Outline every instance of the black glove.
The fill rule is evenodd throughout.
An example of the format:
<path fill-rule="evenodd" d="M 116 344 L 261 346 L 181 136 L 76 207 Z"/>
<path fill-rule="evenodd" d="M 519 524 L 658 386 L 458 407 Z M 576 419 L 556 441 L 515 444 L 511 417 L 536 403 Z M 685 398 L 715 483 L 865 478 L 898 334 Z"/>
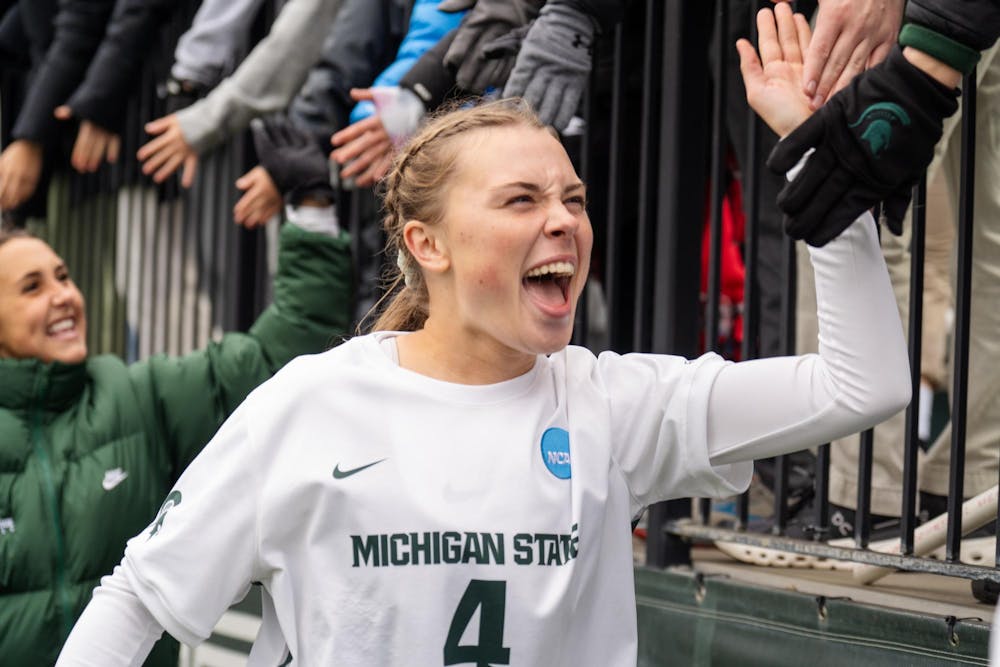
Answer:
<path fill-rule="evenodd" d="M 943 120 L 957 111 L 958 90 L 945 87 L 908 62 L 897 45 L 882 63 L 857 76 L 813 115 L 774 147 L 766 163 L 773 170 L 784 175 L 812 147 L 815 151 L 799 174 L 780 191 L 777 203 L 783 212 L 786 232 L 795 239 L 803 239 L 812 246 L 822 246 L 838 235 L 865 211 L 882 202 L 885 222 L 893 233 L 900 234 L 913 187 L 932 159 L 935 146 L 942 136 Z"/>
<path fill-rule="evenodd" d="M 250 122 L 255 148 L 259 162 L 265 168 L 288 203 L 296 206 L 306 196 L 325 198 L 332 202 L 335 194 L 330 182 L 329 164 L 326 156 L 307 132 L 297 127 L 283 115 L 269 117 L 266 121 L 258 118 Z"/>
<path fill-rule="evenodd" d="M 514 29 L 525 25 L 537 16 L 545 0 L 446 0 L 438 5 L 438 10 L 450 12 L 472 9 L 463 19 L 443 61 L 456 75 L 456 82 L 464 90 L 484 92 L 490 87 L 501 88 L 506 82 L 513 67 L 515 53 L 506 58 L 485 58 L 483 51 L 484 46 Z"/>

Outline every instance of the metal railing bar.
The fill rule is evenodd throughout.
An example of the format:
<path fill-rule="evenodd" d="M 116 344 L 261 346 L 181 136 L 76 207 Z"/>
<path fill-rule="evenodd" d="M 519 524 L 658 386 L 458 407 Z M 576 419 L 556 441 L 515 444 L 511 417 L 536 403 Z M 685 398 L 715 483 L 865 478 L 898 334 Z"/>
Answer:
<path fill-rule="evenodd" d="M 867 429 L 859 435 L 859 454 L 857 492 L 857 503 L 855 515 L 854 535 L 855 541 L 859 548 L 864 548 L 868 546 L 871 528 L 871 492 L 874 434 L 873 429 Z"/>
<path fill-rule="evenodd" d="M 646 28 L 643 41 L 642 92 L 639 159 L 638 212 L 635 276 L 636 286 L 636 299 L 634 312 L 633 349 L 637 351 L 650 351 L 652 344 L 652 328 L 650 315 L 654 309 L 653 296 L 654 267 L 656 244 L 656 213 L 657 201 L 656 174 L 660 156 L 658 152 L 660 119 L 659 88 L 654 83 L 655 78 L 661 74 L 658 64 L 661 60 L 663 40 L 658 38 L 662 23 L 662 3 L 657 0 L 648 0 L 646 4 Z"/>
<path fill-rule="evenodd" d="M 689 519 L 667 520 L 664 526 L 668 533 L 686 538 L 718 542 L 727 542 L 806 555 L 865 564 L 908 571 L 947 575 L 969 579 L 982 579 L 1000 583 L 1000 570 L 989 567 L 878 552 L 867 549 L 834 546 L 824 542 L 817 542 L 759 533 L 752 533 L 697 524 Z"/>
<path fill-rule="evenodd" d="M 956 242 L 957 256 L 955 299 L 954 352 L 954 372 L 951 414 L 952 425 L 949 475 L 948 524 L 946 555 L 948 561 L 956 561 L 960 558 L 961 540 L 961 509 L 964 493 L 965 447 L 966 433 L 966 411 L 968 396 L 969 333 L 970 327 L 972 255 L 973 249 L 976 101 L 976 76 L 974 72 L 964 77 L 962 89 L 962 142 L 958 227 Z"/>
<path fill-rule="evenodd" d="M 916 512 L 918 451 L 919 443 L 918 432 L 919 400 L 921 381 L 921 362 L 925 250 L 926 214 L 926 175 L 914 188 L 911 212 L 910 281 L 908 330 L 908 351 L 911 370 L 911 401 L 905 412 L 901 521 L 901 554 L 912 555 L 914 548 L 914 531 L 917 525 Z"/>

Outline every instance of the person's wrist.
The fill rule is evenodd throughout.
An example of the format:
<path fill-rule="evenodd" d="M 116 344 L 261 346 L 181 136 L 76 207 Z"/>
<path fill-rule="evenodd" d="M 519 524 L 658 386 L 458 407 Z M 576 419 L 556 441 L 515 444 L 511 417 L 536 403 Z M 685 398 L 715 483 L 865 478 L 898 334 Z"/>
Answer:
<path fill-rule="evenodd" d="M 911 46 L 905 46 L 902 51 L 904 58 L 914 66 L 943 85 L 952 88 L 959 86 L 962 76 L 960 72 L 934 57 Z"/>

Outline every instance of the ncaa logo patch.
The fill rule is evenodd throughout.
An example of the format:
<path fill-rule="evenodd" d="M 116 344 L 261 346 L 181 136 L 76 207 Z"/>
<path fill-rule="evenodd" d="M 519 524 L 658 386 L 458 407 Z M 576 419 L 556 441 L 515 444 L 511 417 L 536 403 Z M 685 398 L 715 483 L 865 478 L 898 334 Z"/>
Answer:
<path fill-rule="evenodd" d="M 554 427 L 546 430 L 543 434 L 541 440 L 541 453 L 543 462 L 548 470 L 556 477 L 560 479 L 571 479 L 571 465 L 569 435 L 565 429 Z"/>

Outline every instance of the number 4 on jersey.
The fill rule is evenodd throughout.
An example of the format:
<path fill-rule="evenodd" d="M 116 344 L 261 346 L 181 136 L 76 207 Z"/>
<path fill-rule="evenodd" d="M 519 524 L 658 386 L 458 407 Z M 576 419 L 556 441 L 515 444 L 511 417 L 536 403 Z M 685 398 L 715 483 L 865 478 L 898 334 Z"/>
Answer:
<path fill-rule="evenodd" d="M 486 667 L 509 664 L 510 650 L 502 646 L 505 614 L 505 599 L 506 581 L 472 580 L 466 589 L 457 607 L 450 626 L 444 649 L 444 666 L 471 663 L 479 667 Z M 478 645 L 459 645 L 459 641 L 478 607 L 480 610 L 480 619 L 478 641 Z"/>

